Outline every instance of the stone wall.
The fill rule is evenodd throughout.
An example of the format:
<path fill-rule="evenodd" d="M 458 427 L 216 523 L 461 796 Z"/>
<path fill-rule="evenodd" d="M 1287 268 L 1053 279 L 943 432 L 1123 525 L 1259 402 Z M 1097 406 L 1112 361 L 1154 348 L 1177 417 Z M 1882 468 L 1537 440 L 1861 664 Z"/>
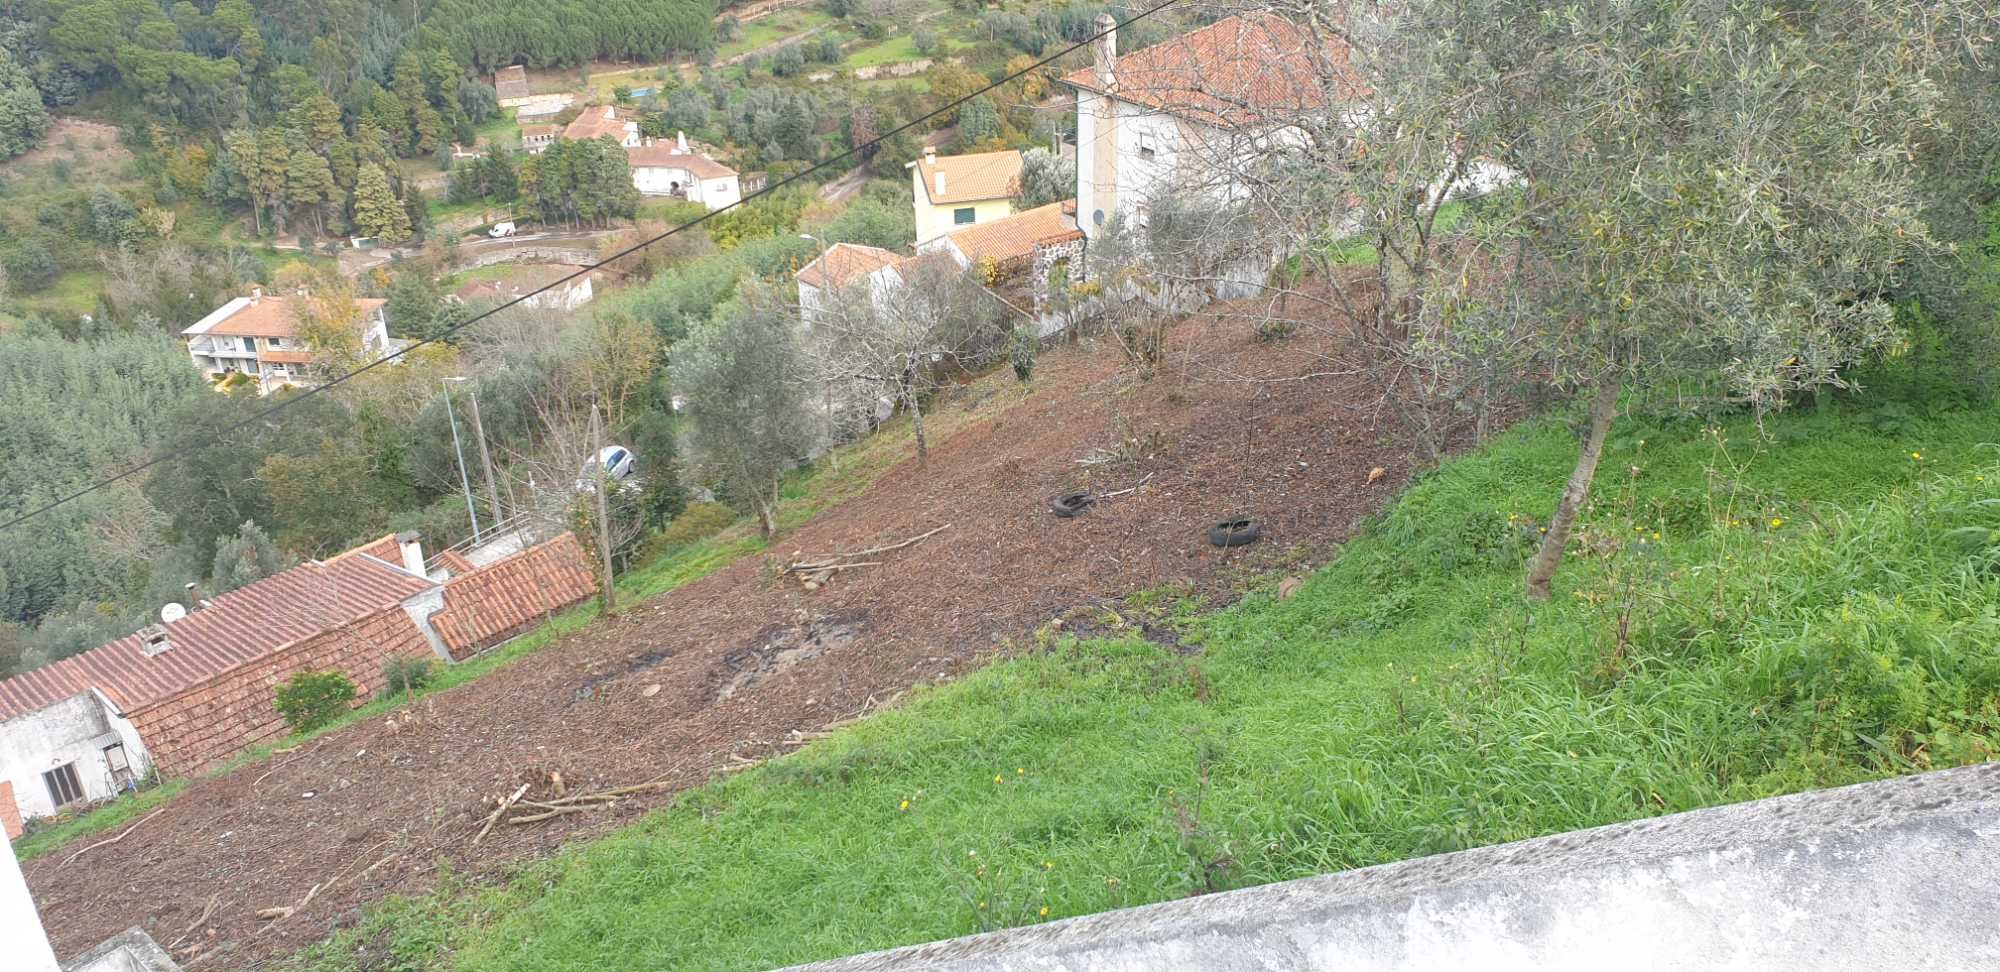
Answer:
<path fill-rule="evenodd" d="M 341 670 L 357 686 L 356 706 L 365 703 L 382 682 L 384 662 L 393 657 L 435 657 L 428 643 L 399 605 L 336 629 L 306 639 L 235 668 L 175 696 L 129 714 L 162 776 L 189 776 L 256 745 L 283 737 L 290 729 L 274 708 L 275 690 L 296 672 Z"/>

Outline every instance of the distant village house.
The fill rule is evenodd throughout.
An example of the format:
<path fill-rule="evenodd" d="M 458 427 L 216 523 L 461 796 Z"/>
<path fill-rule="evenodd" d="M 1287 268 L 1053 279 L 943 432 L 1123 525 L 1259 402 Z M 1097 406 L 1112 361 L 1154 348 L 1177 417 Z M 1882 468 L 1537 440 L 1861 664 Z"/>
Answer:
<path fill-rule="evenodd" d="M 194 365 L 216 382 L 236 373 L 254 379 L 262 395 L 304 382 L 315 352 L 298 333 L 297 309 L 303 297 L 264 294 L 260 288 L 247 297 L 234 298 L 181 332 Z M 361 347 L 375 359 L 388 355 L 396 348 L 388 335 L 383 311 L 386 301 L 379 299 L 357 299 L 355 303 L 362 323 Z"/>
<path fill-rule="evenodd" d="M 524 65 L 516 64 L 497 70 L 492 78 L 499 106 L 503 108 L 518 108 L 528 103 L 532 96 Z"/>
<path fill-rule="evenodd" d="M 991 222 L 1008 216 L 1021 195 L 1022 153 L 1013 150 L 952 156 L 937 156 L 934 147 L 925 147 L 922 157 L 905 165 L 911 171 L 917 246 L 964 227 Z"/>
<path fill-rule="evenodd" d="M 715 160 L 706 153 L 692 150 L 684 133 L 679 133 L 673 142 L 644 138 L 639 145 L 626 148 L 634 186 L 643 194 L 651 196 L 668 196 L 700 203 L 708 210 L 715 211 L 734 204 L 743 198 L 737 171 Z"/>

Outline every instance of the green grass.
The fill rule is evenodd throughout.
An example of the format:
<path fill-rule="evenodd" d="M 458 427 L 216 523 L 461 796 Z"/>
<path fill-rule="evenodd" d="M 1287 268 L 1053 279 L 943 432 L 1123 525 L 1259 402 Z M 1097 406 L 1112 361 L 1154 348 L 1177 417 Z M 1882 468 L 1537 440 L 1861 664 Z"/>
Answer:
<path fill-rule="evenodd" d="M 1693 423 L 1627 419 L 1615 433 L 1580 538 L 1549 604 L 1522 601 L 1519 571 L 1576 453 L 1565 424 L 1535 422 L 1419 481 L 1289 600 L 1262 588 L 1231 610 L 1200 618 L 1174 589 L 1144 592 L 1092 617 L 1101 634 L 1081 641 L 1048 628 L 1009 658 L 770 764 L 695 791 L 631 828 L 485 888 L 450 882 L 430 896 L 391 899 L 296 963 L 314 972 L 372 968 L 493 970 L 771 967 L 1812 788 L 1992 758 L 2000 733 L 2000 450 L 2000 408 L 1919 416 L 1895 404 L 1847 406 L 1767 421 L 1768 439 L 1742 419 L 1713 434 Z M 1199 653 L 1185 654 L 1139 638 L 1141 622 L 1172 627 Z"/>
<path fill-rule="evenodd" d="M 716 51 L 715 60 L 720 61 L 743 54 L 788 38 L 800 35 L 833 22 L 835 18 L 816 7 L 795 7 L 776 12 L 744 24 L 737 39 L 720 45 Z"/>
<path fill-rule="evenodd" d="M 901 63 L 919 60 L 927 56 L 918 52 L 912 33 L 904 32 L 848 51 L 844 59 L 845 66 L 851 69 L 886 64 Z M 941 57 L 968 45 L 941 36 L 938 50 L 930 57 Z"/>

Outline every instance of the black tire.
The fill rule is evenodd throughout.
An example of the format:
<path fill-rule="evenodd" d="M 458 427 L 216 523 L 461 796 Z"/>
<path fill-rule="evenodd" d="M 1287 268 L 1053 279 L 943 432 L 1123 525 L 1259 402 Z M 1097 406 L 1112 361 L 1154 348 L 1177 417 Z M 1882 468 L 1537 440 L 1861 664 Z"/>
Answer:
<path fill-rule="evenodd" d="M 1088 491 L 1072 491 L 1060 495 L 1050 500 L 1050 508 L 1055 515 L 1062 518 L 1071 518 L 1081 515 L 1095 502 L 1095 496 Z"/>
<path fill-rule="evenodd" d="M 1208 529 L 1208 541 L 1215 546 L 1225 548 L 1240 547 L 1256 542 L 1261 536 L 1261 524 L 1256 520 L 1245 516 L 1219 521 Z"/>

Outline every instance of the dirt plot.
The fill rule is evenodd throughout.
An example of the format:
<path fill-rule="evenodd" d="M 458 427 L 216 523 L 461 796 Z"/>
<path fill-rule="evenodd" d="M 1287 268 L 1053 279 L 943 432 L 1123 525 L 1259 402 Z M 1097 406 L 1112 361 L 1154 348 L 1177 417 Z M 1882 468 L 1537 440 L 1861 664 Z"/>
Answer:
<path fill-rule="evenodd" d="M 906 459 L 861 496 L 782 536 L 766 558 L 754 558 L 593 625 L 486 677 L 219 778 L 198 782 L 125 840 L 64 866 L 60 852 L 30 862 L 27 876 L 61 954 L 73 954 L 137 923 L 198 968 L 251 968 L 320 938 L 382 895 L 424 891 L 441 857 L 478 876 L 504 873 L 511 864 L 631 823 L 681 790 L 749 760 L 786 752 L 822 728 L 878 706 L 913 683 L 961 674 L 1054 618 L 1082 618 L 1132 592 L 1170 585 L 1219 602 L 1249 573 L 1318 558 L 1402 486 L 1412 462 L 1407 450 L 1369 421 L 1372 390 L 1351 378 L 1286 381 L 1210 380 L 1207 376 L 1291 377 L 1323 367 L 1319 336 L 1260 344 L 1248 328 L 1211 317 L 1178 328 L 1167 374 L 1137 383 L 1116 346 L 1063 348 L 1044 355 L 1034 377 L 1037 393 L 1003 406 L 1004 373 L 962 387 L 940 408 L 970 410 L 951 435 L 934 444 L 927 469 Z M 517 825 L 501 822 L 475 847 L 472 840 L 500 800 L 526 784 L 528 802 L 655 781 L 663 787 L 618 797 L 616 805 Z M 865 559 L 878 565 L 836 571 L 813 591 L 783 566 L 891 544 L 949 524 L 921 542 Z M 1209 545 L 1205 532 L 1218 518 L 1242 513 L 1262 520 L 1262 541 L 1227 551 Z M 1110 494 L 1073 519 L 1053 516 L 1048 498 L 1075 488 Z M 286 906 L 296 913 L 269 921 L 256 912 Z"/>

